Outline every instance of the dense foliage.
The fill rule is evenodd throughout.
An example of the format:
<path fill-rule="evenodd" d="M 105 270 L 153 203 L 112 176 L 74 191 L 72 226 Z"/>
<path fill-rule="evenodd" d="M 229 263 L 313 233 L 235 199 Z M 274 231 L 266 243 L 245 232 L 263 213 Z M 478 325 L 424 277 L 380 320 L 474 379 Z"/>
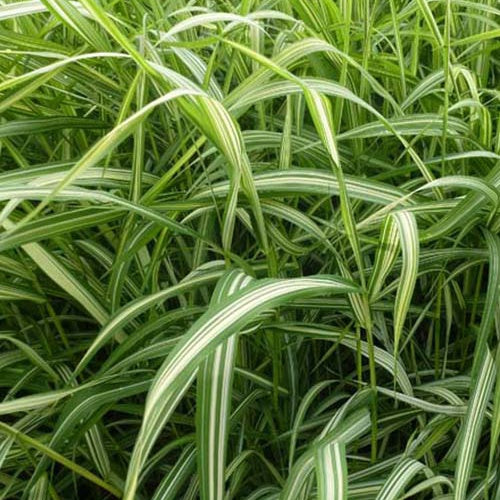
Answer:
<path fill-rule="evenodd" d="M 500 9 L 496 0 L 31 0 L 0 3 L 0 344 L 0 499 L 238 499 L 500 499 L 500 306 L 500 84 Z"/>

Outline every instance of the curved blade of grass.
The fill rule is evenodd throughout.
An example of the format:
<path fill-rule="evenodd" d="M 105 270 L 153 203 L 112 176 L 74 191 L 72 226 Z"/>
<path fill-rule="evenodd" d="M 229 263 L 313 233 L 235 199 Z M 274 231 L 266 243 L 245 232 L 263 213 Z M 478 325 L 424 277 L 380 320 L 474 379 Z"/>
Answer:
<path fill-rule="evenodd" d="M 326 444 L 318 448 L 315 458 L 315 467 L 317 476 L 318 496 L 318 500 L 344 500 L 348 498 L 347 479 L 347 466 L 345 445 L 339 441 L 335 441 L 330 444 Z"/>
<path fill-rule="evenodd" d="M 232 381 L 237 343 L 237 333 L 220 344 L 201 364 L 198 371 L 197 384 L 197 436 L 198 466 L 200 482 L 200 499 L 219 500 L 224 499 L 225 489 L 226 449 L 227 445 L 228 423 L 230 413 Z M 212 298 L 210 307 L 218 304 L 238 291 L 243 289 L 251 282 L 251 278 L 240 271 L 233 271 L 220 280 Z"/>
<path fill-rule="evenodd" d="M 0 287 L 0 300 L 9 301 L 29 301 L 37 303 L 42 303 L 46 301 L 44 297 L 36 293 L 29 289 L 20 286 L 6 285 L 1 284 Z"/>
<path fill-rule="evenodd" d="M 9 19 L 46 11 L 46 8 L 41 1 L 37 0 L 29 0 L 27 1 L 22 1 L 11 4 L 2 5 L 0 8 L 0 20 Z"/>
<path fill-rule="evenodd" d="M 355 222 L 350 201 L 347 190 L 343 172 L 340 164 L 340 160 L 337 149 L 333 127 L 332 112 L 328 99 L 314 90 L 306 88 L 304 92 L 305 98 L 314 123 L 320 137 L 331 158 L 333 170 L 336 177 L 339 188 L 339 194 L 342 218 L 347 236 L 352 248 L 358 269 L 362 287 L 363 289 L 365 284 L 363 271 L 364 267 L 362 254 Z M 362 318 L 362 325 L 366 320 Z"/>
<path fill-rule="evenodd" d="M 123 214 L 123 210 L 119 209 L 105 209 L 99 208 L 85 208 L 68 211 L 64 213 L 50 216 L 46 216 L 40 220 L 30 222 L 18 229 L 9 236 L 0 236 L 0 251 L 4 251 L 11 248 L 28 243 L 32 243 L 43 239 L 47 239 L 74 231 L 78 231 L 84 228 L 96 226 L 116 219 Z"/>
<path fill-rule="evenodd" d="M 357 291 L 356 287 L 341 279 L 330 277 L 314 277 L 285 280 L 262 280 L 235 294 L 216 307 L 209 309 L 191 328 L 173 350 L 157 374 L 155 381 L 148 394 L 142 426 L 130 461 L 125 490 L 125 499 L 132 500 L 136 495 L 139 475 L 148 454 L 166 422 L 172 413 L 188 381 L 201 360 L 218 345 L 264 310 L 298 297 L 330 293 L 351 293 Z"/>
<path fill-rule="evenodd" d="M 109 44 L 105 38 L 94 28 L 93 24 L 86 19 L 79 10 L 72 2 L 65 0 L 41 0 L 42 3 L 58 18 L 81 36 L 92 47 L 94 47 L 98 50 L 105 50 L 109 49 Z"/>
<path fill-rule="evenodd" d="M 299 195 L 305 193 L 331 196 L 340 194 L 338 181 L 334 174 L 325 171 L 310 169 L 291 169 L 284 171 L 275 171 L 259 173 L 254 176 L 254 184 L 259 193 Z M 345 180 L 348 195 L 355 198 L 385 205 L 399 201 L 406 193 L 399 189 L 386 184 L 375 181 L 346 175 Z M 222 182 L 213 185 L 210 189 L 201 190 L 193 196 L 194 201 L 207 199 L 211 196 L 221 197 L 226 195 L 229 190 L 228 182 Z"/>
<path fill-rule="evenodd" d="M 75 439 L 75 432 L 81 431 L 81 426 L 91 420 L 95 414 L 98 414 L 99 410 L 109 404 L 147 391 L 151 383 L 151 379 L 137 382 L 128 377 L 110 386 L 103 384 L 102 388 L 89 390 L 88 386 L 81 385 L 77 388 L 71 390 L 76 395 L 68 400 L 60 413 L 56 430 L 51 436 L 49 445 L 52 450 L 60 450 L 67 446 L 67 443 Z M 36 481 L 51 463 L 47 457 L 42 457 L 38 462 L 35 471 L 30 480 L 32 482 Z"/>
<path fill-rule="evenodd" d="M 362 355 L 368 358 L 369 356 L 368 344 L 364 341 L 359 342 L 354 335 L 341 331 L 336 331 L 323 325 L 317 325 L 313 323 L 305 324 L 283 323 L 283 325 L 273 325 L 274 328 L 282 329 L 291 334 L 302 335 L 313 338 L 338 342 L 355 351 L 360 349 Z M 403 365 L 392 355 L 384 349 L 374 346 L 374 357 L 375 363 L 388 372 L 394 377 L 405 394 L 412 395 L 413 393 L 412 385 Z"/>
<path fill-rule="evenodd" d="M 392 214 L 398 230 L 400 244 L 402 251 L 402 267 L 394 307 L 394 350 L 395 356 L 397 359 L 400 340 L 402 335 L 404 323 L 409 309 L 415 286 L 417 280 L 419 257 L 419 238 L 416 220 L 413 214 L 407 211 L 398 211 Z"/>
<path fill-rule="evenodd" d="M 0 432 L 13 437 L 24 445 L 30 447 L 34 448 L 46 455 L 53 460 L 59 463 L 104 489 L 119 499 L 121 496 L 121 491 L 106 482 L 86 469 L 46 446 L 39 441 L 0 421 Z"/>
<path fill-rule="evenodd" d="M 489 340 L 497 315 L 500 302 L 500 237 L 485 228 L 483 232 L 488 249 L 488 262 L 489 266 L 486 296 L 477 338 L 476 345 L 479 352 L 485 345 L 489 345 Z M 483 356 L 475 354 L 472 369 L 473 376 L 476 374 L 481 364 L 480 358 Z"/>
<path fill-rule="evenodd" d="M 467 412 L 463 423 L 460 430 L 460 436 L 457 461 L 455 472 L 455 494 L 454 498 L 457 500 L 464 500 L 467 496 L 467 491 L 474 464 L 474 460 L 479 442 L 481 429 L 484 424 L 485 411 L 492 391 L 495 378 L 495 369 L 494 360 L 487 345 L 479 345 L 476 355 L 478 369 L 474 375 L 472 382 L 471 395 L 467 408 Z"/>
<path fill-rule="evenodd" d="M 38 204 L 38 208 L 50 198 L 54 201 L 66 201 L 83 200 L 104 203 L 110 203 L 127 209 L 131 212 L 156 222 L 165 227 L 181 234 L 198 237 L 197 233 L 187 226 L 177 222 L 171 218 L 167 217 L 148 207 L 141 204 L 137 204 L 101 190 L 89 190 L 82 188 L 66 188 L 54 194 L 54 188 L 38 187 L 30 187 L 14 187 L 0 188 L 0 200 L 6 200 L 10 199 L 19 200 L 38 200 L 42 203 Z M 32 211 L 29 216 L 25 218 L 16 224 L 9 220 L 8 231 L 2 234 L 4 239 L 15 238 L 16 231 L 22 231 L 29 222 L 34 216 L 36 212 Z M 62 214 L 60 218 L 65 219 L 67 215 Z"/>
<path fill-rule="evenodd" d="M 393 217 L 387 216 L 383 223 L 379 240 L 379 246 L 376 255 L 374 266 L 370 275 L 369 290 L 370 296 L 373 298 L 379 293 L 388 274 L 391 270 L 395 261 L 399 250 L 398 241 L 398 231 Z"/>
<path fill-rule="evenodd" d="M 192 89 L 179 89 L 170 92 L 154 100 L 115 127 L 83 155 L 82 157 L 50 193 L 24 220 L 21 224 L 25 223 L 40 213 L 48 204 L 58 194 L 68 186 L 86 169 L 93 166 L 108 154 L 130 134 L 147 116 L 155 108 L 170 101 L 184 96 L 197 94 Z"/>
<path fill-rule="evenodd" d="M 175 465 L 163 479 L 154 494 L 151 500 L 176 500 L 179 494 L 179 490 L 182 486 L 189 478 L 195 470 L 197 449 L 193 444 L 192 446 L 188 446 L 184 449 Z"/>
<path fill-rule="evenodd" d="M 280 495 L 280 500 L 293 500 L 298 498 L 305 482 L 313 470 L 315 463 L 315 457 L 317 450 L 324 446 L 330 445 L 335 442 L 340 442 L 346 445 L 370 429 L 370 417 L 369 412 L 365 407 L 353 413 L 346 418 L 334 428 L 321 437 L 322 438 L 309 446 L 305 452 L 301 455 L 292 469 Z"/>
<path fill-rule="evenodd" d="M 376 498 L 378 500 L 395 500 L 399 498 L 405 487 L 412 479 L 417 474 L 425 468 L 423 464 L 411 458 L 405 458 L 395 467 L 379 492 Z"/>
<path fill-rule="evenodd" d="M 498 207 L 500 196 L 497 188 L 488 181 L 470 176 L 457 176 L 445 176 L 428 183 L 417 190 L 418 191 L 435 187 L 456 187 L 470 189 L 482 194 L 491 201 L 496 209 Z"/>
<path fill-rule="evenodd" d="M 442 236 L 450 232 L 459 226 L 463 226 L 475 216 L 487 200 L 483 193 L 472 192 L 466 195 L 466 197 L 458 204 L 454 210 L 448 212 L 444 217 L 429 228 L 424 231 L 422 235 L 422 241 L 428 241 Z M 500 166 L 495 166 L 485 178 L 486 182 L 497 189 L 500 187 Z"/>
<path fill-rule="evenodd" d="M 24 342 L 10 335 L 0 334 L 0 341 L 6 341 L 11 343 L 17 347 L 20 351 L 24 353 L 27 358 L 36 366 L 42 370 L 49 374 L 52 379 L 57 382 L 61 379 L 59 376 L 49 364 L 34 349 Z M 0 288 L 0 297 L 1 295 L 1 286 Z"/>
<path fill-rule="evenodd" d="M 0 137 L 4 137 L 36 134 L 53 131 L 73 128 L 78 129 L 101 129 L 107 126 L 106 124 L 93 119 L 67 116 L 58 116 L 56 117 L 44 117 L 33 119 L 25 119 L 9 121 L 0 125 Z"/>
<path fill-rule="evenodd" d="M 0 403 L 0 415 L 6 415 L 19 412 L 28 411 L 39 408 L 44 408 L 67 397 L 81 389 L 82 388 L 64 389 L 28 396 L 21 397 L 13 400 L 5 401 Z"/>
<path fill-rule="evenodd" d="M 42 67 L 41 67 L 29 72 L 24 73 L 18 76 L 14 76 L 6 79 L 0 83 L 0 91 L 4 91 L 15 86 L 30 80 L 40 75 L 52 72 L 56 75 L 58 69 L 76 62 L 90 59 L 109 58 L 130 58 L 130 55 L 111 52 L 103 52 L 99 53 L 91 53 L 81 54 L 69 57 L 58 54 L 50 56 L 53 58 L 58 57 L 63 59 Z"/>
<path fill-rule="evenodd" d="M 83 370 L 90 360 L 101 347 L 112 338 L 129 322 L 138 315 L 152 307 L 170 298 L 216 280 L 221 276 L 222 272 L 221 270 L 203 272 L 186 277 L 185 280 L 177 285 L 148 296 L 139 298 L 123 307 L 116 313 L 104 327 L 83 356 L 75 370 L 74 375 L 75 377 Z"/>
<path fill-rule="evenodd" d="M 22 248 L 44 273 L 86 309 L 99 323 L 104 324 L 108 318 L 108 312 L 84 284 L 79 281 L 57 258 L 37 243 L 25 243 Z M 6 219 L 3 223 L 4 227 L 10 229 L 16 226 L 10 221 Z"/>

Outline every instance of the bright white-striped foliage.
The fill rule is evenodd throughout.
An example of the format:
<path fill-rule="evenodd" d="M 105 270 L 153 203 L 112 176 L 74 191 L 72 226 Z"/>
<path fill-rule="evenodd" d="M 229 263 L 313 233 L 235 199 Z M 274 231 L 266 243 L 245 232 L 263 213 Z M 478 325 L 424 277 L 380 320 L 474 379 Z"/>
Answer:
<path fill-rule="evenodd" d="M 26 500 L 87 498 L 151 500 L 472 499 L 496 498 L 499 494 L 500 384 L 500 235 L 499 6 L 492 0 L 164 0 L 112 2 L 108 0 L 4 0 L 0 12 L 0 497 Z"/>

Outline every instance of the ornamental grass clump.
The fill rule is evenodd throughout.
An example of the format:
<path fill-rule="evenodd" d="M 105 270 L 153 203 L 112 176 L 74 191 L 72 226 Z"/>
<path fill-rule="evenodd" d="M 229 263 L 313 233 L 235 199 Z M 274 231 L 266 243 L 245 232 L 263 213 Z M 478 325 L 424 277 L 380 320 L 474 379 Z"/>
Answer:
<path fill-rule="evenodd" d="M 0 390 L 0 499 L 249 500 L 438 499 L 473 500 L 500 498 L 500 112 L 500 6 L 493 0 L 150 0 L 27 0 L 0 3 Z"/>

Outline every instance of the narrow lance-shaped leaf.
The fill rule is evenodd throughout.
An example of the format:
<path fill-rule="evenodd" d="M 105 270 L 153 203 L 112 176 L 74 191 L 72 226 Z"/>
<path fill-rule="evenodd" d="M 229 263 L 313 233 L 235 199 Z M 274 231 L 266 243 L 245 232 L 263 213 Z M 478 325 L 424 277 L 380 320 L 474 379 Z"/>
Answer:
<path fill-rule="evenodd" d="M 402 266 L 400 278 L 394 306 L 394 345 L 395 359 L 398 355 L 399 343 L 402 335 L 404 323 L 407 315 L 413 294 L 418 274 L 419 252 L 419 247 L 418 230 L 415 217 L 411 212 L 405 211 L 398 211 L 392 214 L 394 218 L 398 231 L 402 253 Z"/>
<path fill-rule="evenodd" d="M 488 344 L 500 302 L 500 237 L 487 229 L 483 230 L 488 249 L 488 263 L 489 263 L 487 288 L 485 301 L 477 338 L 476 349 L 480 350 L 483 346 Z M 478 370 L 481 364 L 480 355 L 475 355 L 472 370 L 473 377 Z"/>
<path fill-rule="evenodd" d="M 332 443 L 326 444 L 318 448 L 315 458 L 315 463 L 317 479 L 318 495 L 318 500 L 345 500 L 348 498 L 347 493 L 347 466 L 345 446 L 342 442 L 334 441 Z"/>
<path fill-rule="evenodd" d="M 480 436 L 481 429 L 484 424 L 485 411 L 492 391 L 495 378 L 495 367 L 493 357 L 487 345 L 482 344 L 476 352 L 478 369 L 474 374 L 474 378 L 472 382 L 471 394 L 467 409 L 466 415 L 460 429 L 460 435 L 459 448 L 455 472 L 455 500 L 464 500 L 467 496 L 467 491 L 471 476 Z"/>
<path fill-rule="evenodd" d="M 19 200 L 41 200 L 43 204 L 49 198 L 53 197 L 53 201 L 84 200 L 102 203 L 110 203 L 125 208 L 129 211 L 152 220 L 172 230 L 181 234 L 197 237 L 202 237 L 187 226 L 177 222 L 144 205 L 135 203 L 101 190 L 89 190 L 81 188 L 66 188 L 54 194 L 54 188 L 40 187 L 28 187 L 14 187 L 0 188 L 0 200 L 15 198 L 10 201 L 15 204 Z M 5 240 L 16 239 L 17 231 L 25 230 L 29 223 L 28 220 L 34 216 L 34 212 L 31 212 L 30 217 L 27 217 L 15 225 L 9 220 L 8 227 L 4 224 L 4 219 L 1 219 L 1 223 L 8 229 L 2 236 Z M 59 217 L 64 219 L 65 215 Z"/>
<path fill-rule="evenodd" d="M 3 20 L 11 18 L 15 18 L 28 15 L 35 13 L 43 12 L 47 10 L 41 1 L 35 0 L 28 0 L 26 1 L 22 1 L 11 4 L 2 5 L 0 8 L 0 20 Z"/>
<path fill-rule="evenodd" d="M 200 480 L 200 498 L 210 500 L 220 500 L 224 499 L 225 466 L 228 430 L 232 391 L 232 382 L 237 343 L 238 338 L 237 333 L 221 343 L 202 363 L 198 371 L 197 386 L 197 410 L 196 414 L 199 474 Z M 211 305 L 216 305 L 239 290 L 251 283 L 251 278 L 240 271 L 233 271 L 220 280 L 211 301 Z"/>
<path fill-rule="evenodd" d="M 49 374 L 52 379 L 57 382 L 60 378 L 58 375 L 45 359 L 36 352 L 37 351 L 24 342 L 23 342 L 12 335 L 0 334 L 0 341 L 6 341 L 11 343 L 17 347 L 20 351 L 24 353 L 27 358 L 35 365 Z M 1 286 L 0 288 L 0 298 L 1 296 Z"/>
<path fill-rule="evenodd" d="M 256 222 L 257 235 L 260 239 L 265 251 L 267 251 L 267 238 L 265 230 L 264 221 L 257 194 L 253 185 L 251 171 L 246 154 L 242 147 L 239 128 L 221 103 L 206 96 L 196 90 L 196 86 L 190 84 L 188 88 L 183 88 L 171 92 L 178 92 L 198 94 L 197 105 L 193 108 L 188 105 L 184 105 L 184 110 L 202 129 L 207 136 L 215 140 L 217 145 L 228 159 L 234 170 L 231 177 L 232 189 L 227 204 L 224 222 L 223 237 L 223 247 L 227 250 L 231 248 L 233 230 L 235 218 L 234 214 L 241 177 L 242 186 L 248 197 L 253 209 Z M 134 59 L 148 74 L 158 78 L 162 74 L 158 67 L 146 60 L 107 14 L 104 8 L 92 0 L 82 0 L 81 3 L 108 32 Z"/>
<path fill-rule="evenodd" d="M 335 139 L 335 134 L 333 128 L 332 111 L 328 99 L 315 90 L 310 89 L 306 87 L 304 91 L 305 98 L 316 128 L 325 147 L 330 155 L 334 172 L 338 182 L 342 218 L 348 238 L 354 254 L 360 275 L 361 283 L 364 288 L 364 276 L 363 272 L 364 266 L 363 260 L 351 204 L 346 186 Z M 367 320 L 364 317 L 363 323 Z"/>
<path fill-rule="evenodd" d="M 154 494 L 151 500 L 178 500 L 179 491 L 182 486 L 189 478 L 195 470 L 197 450 L 194 444 L 186 447 L 181 454 L 178 460 L 161 482 Z"/>
<path fill-rule="evenodd" d="M 31 301 L 35 303 L 43 303 L 46 299 L 42 296 L 34 292 L 30 289 L 26 287 L 0 284 L 0 301 Z"/>
<path fill-rule="evenodd" d="M 22 227 L 16 230 L 8 236 L 0 236 L 0 252 L 23 244 L 32 243 L 42 239 L 47 239 L 55 237 L 59 235 L 98 225 L 115 219 L 123 215 L 123 210 L 119 209 L 112 209 L 97 207 L 91 207 L 73 210 L 68 210 L 63 213 L 44 217 L 43 218 L 26 224 Z"/>
<path fill-rule="evenodd" d="M 41 0 L 41 2 L 63 22 L 76 32 L 87 42 L 98 50 L 105 50 L 109 49 L 109 44 L 105 38 L 95 29 L 93 24 L 88 20 L 72 2 L 65 0 Z"/>
<path fill-rule="evenodd" d="M 377 251 L 373 270 L 370 276 L 369 289 L 370 297 L 375 298 L 381 289 L 388 274 L 391 270 L 399 251 L 397 227 L 392 216 L 388 216 L 383 223 Z"/>
<path fill-rule="evenodd" d="M 7 415 L 47 407 L 67 397 L 80 390 L 81 386 L 78 388 L 62 389 L 48 392 L 35 394 L 30 396 L 26 396 L 11 400 L 0 402 L 0 415 Z"/>
<path fill-rule="evenodd" d="M 299 430 L 299 428 L 302 424 L 308 410 L 313 401 L 323 389 L 336 381 L 328 380 L 319 383 L 311 387 L 300 403 L 293 424 L 291 431 L 291 435 L 289 451 L 289 469 L 291 470 L 293 464 Z"/>
<path fill-rule="evenodd" d="M 413 478 L 417 474 L 425 468 L 424 464 L 411 458 L 405 458 L 395 467 L 379 492 L 375 500 L 395 500 L 399 498 L 405 487 Z"/>
<path fill-rule="evenodd" d="M 264 251 L 267 251 L 267 238 L 263 216 L 258 195 L 254 185 L 253 177 L 248 156 L 245 150 L 239 126 L 235 119 L 231 116 L 222 103 L 205 95 L 200 95 L 195 99 L 196 103 L 193 107 L 185 105 L 184 108 L 190 117 L 215 144 L 229 162 L 228 174 L 230 183 L 230 189 L 224 216 L 222 238 L 223 248 L 231 250 L 235 220 L 235 213 L 237 205 L 240 185 L 251 206 L 256 223 L 256 235 L 262 244 Z"/>
<path fill-rule="evenodd" d="M 302 168 L 304 169 L 294 169 L 256 173 L 254 177 L 255 186 L 262 198 L 266 193 L 292 196 L 306 193 L 320 195 L 339 195 L 340 190 L 338 179 L 334 173 L 320 170 Z M 349 196 L 358 199 L 373 203 L 387 205 L 398 202 L 408 194 L 403 191 L 385 183 L 345 175 L 346 186 Z M 207 189 L 201 190 L 193 195 L 194 200 L 205 200 L 214 197 L 226 196 L 229 191 L 229 186 L 227 182 L 220 182 Z M 402 205 L 410 203 L 406 201 Z"/>
<path fill-rule="evenodd" d="M 427 189 L 431 189 L 435 187 L 452 187 L 464 188 L 472 190 L 482 194 L 493 203 L 494 211 L 498 208 L 500 197 L 498 189 L 493 183 L 483 179 L 470 176 L 464 176 L 454 175 L 452 176 L 445 176 L 426 184 L 416 191 L 421 191 Z"/>
<path fill-rule="evenodd" d="M 57 258 L 37 243 L 25 243 L 22 248 L 44 273 L 56 283 L 87 310 L 99 323 L 104 324 L 108 318 L 108 313 L 101 303 L 92 295 L 85 285 L 80 282 Z M 10 220 L 5 220 L 3 224 L 7 229 L 16 227 Z"/>
<path fill-rule="evenodd" d="M 454 210 L 448 211 L 443 218 L 422 233 L 422 241 L 432 240 L 442 236 L 461 226 L 462 227 L 478 214 L 482 207 L 488 202 L 487 194 L 490 190 L 485 190 L 483 186 L 482 192 L 474 192 L 467 194 L 463 200 L 461 200 Z M 500 187 L 500 165 L 496 165 L 484 179 L 488 186 L 492 187 L 498 190 Z M 473 189 L 474 187 L 471 183 L 468 187 Z M 478 185 L 475 189 L 481 191 Z"/>
<path fill-rule="evenodd" d="M 67 116 L 58 116 L 56 117 L 44 117 L 32 119 L 27 119 L 13 120 L 0 125 L 0 138 L 5 137 L 25 135 L 30 135 L 72 128 L 79 129 L 101 129 L 106 127 L 105 123 L 95 120 L 87 118 L 82 118 Z"/>
<path fill-rule="evenodd" d="M 134 499 L 137 491 L 139 474 L 150 451 L 160 432 L 174 410 L 182 390 L 187 389 L 187 383 L 196 369 L 200 361 L 224 340 L 244 326 L 264 310 L 298 297 L 334 293 L 350 293 L 358 291 L 355 286 L 339 278 L 318 276 L 309 278 L 301 278 L 285 280 L 261 280 L 228 298 L 218 306 L 210 309 L 194 324 L 177 345 L 159 370 L 147 398 L 142 425 L 131 459 L 128 472 L 124 499 L 129 500 Z"/>
<path fill-rule="evenodd" d="M 495 366 L 496 374 L 495 389 L 493 399 L 493 411 L 491 423 L 491 439 L 490 446 L 489 467 L 493 467 L 494 463 L 495 455 L 500 436 L 500 348 L 497 347 Z"/>
<path fill-rule="evenodd" d="M 80 385 L 72 389 L 72 394 L 76 393 L 75 397 L 68 399 L 58 419 L 58 424 L 55 428 L 55 432 L 51 435 L 50 442 L 48 446 L 52 449 L 59 450 L 64 447 L 80 424 L 82 419 L 86 421 L 102 408 L 119 400 L 146 392 L 150 386 L 151 378 L 137 382 L 125 383 L 121 381 L 109 387 L 105 385 L 101 388 L 96 389 L 91 387 L 91 384 Z M 41 457 L 38 461 L 35 471 L 30 480 L 32 482 L 36 481 L 41 474 L 50 466 L 50 460 L 46 457 Z"/>
<path fill-rule="evenodd" d="M 223 273 L 219 270 L 196 273 L 192 276 L 187 276 L 183 281 L 178 284 L 150 295 L 136 299 L 120 309 L 109 321 L 100 332 L 86 352 L 82 357 L 74 372 L 74 376 L 78 375 L 102 346 L 111 339 L 128 323 L 141 313 L 170 298 L 217 280 Z"/>
<path fill-rule="evenodd" d="M 302 490 L 305 482 L 315 467 L 317 450 L 324 446 L 328 446 L 336 442 L 347 444 L 369 431 L 370 427 L 370 416 L 369 412 L 365 407 L 353 413 L 345 418 L 345 414 L 339 422 L 326 432 L 324 428 L 319 440 L 310 445 L 297 461 L 291 470 L 280 496 L 280 500 L 294 500 L 299 498 L 299 494 Z M 341 477 L 337 479 L 342 482 L 346 479 Z M 338 493 L 340 485 L 338 485 L 336 490 Z"/>
<path fill-rule="evenodd" d="M 170 92 L 156 99 L 148 104 L 118 125 L 96 143 L 93 147 L 89 149 L 43 201 L 27 216 L 21 224 L 25 223 L 40 213 L 55 196 L 68 186 L 84 171 L 88 168 L 94 166 L 97 162 L 103 158 L 127 137 L 128 137 L 139 123 L 158 106 L 183 96 L 198 94 L 191 89 L 179 89 Z"/>
<path fill-rule="evenodd" d="M 96 53 L 89 53 L 76 55 L 71 57 L 56 55 L 52 55 L 52 57 L 63 57 L 62 59 L 50 64 L 38 68 L 32 71 L 6 79 L 0 83 L 0 91 L 4 91 L 8 89 L 47 73 L 54 72 L 53 74 L 57 74 L 56 70 L 79 61 L 94 59 L 107 58 L 130 59 L 130 55 L 112 52 L 98 52 Z"/>
<path fill-rule="evenodd" d="M 39 441 L 0 421 L 0 433 L 13 437 L 25 446 L 33 448 L 46 455 L 63 466 L 82 476 L 112 494 L 118 498 L 121 496 L 121 491 L 112 485 L 109 484 L 91 472 L 48 447 Z"/>

